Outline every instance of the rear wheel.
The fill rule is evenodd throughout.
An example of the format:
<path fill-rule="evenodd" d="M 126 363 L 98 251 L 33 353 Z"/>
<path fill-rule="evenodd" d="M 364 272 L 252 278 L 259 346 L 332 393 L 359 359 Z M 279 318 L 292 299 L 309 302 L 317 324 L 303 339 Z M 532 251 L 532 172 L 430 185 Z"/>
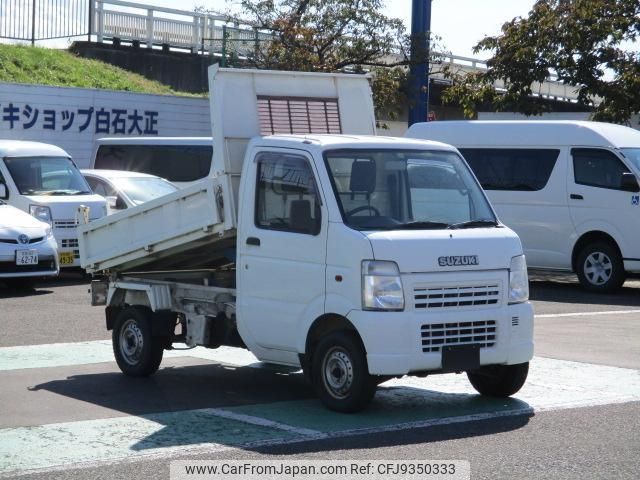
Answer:
<path fill-rule="evenodd" d="M 613 291 L 621 287 L 625 280 L 624 266 L 622 257 L 617 248 L 609 243 L 603 242 L 598 242 L 588 245 L 582 249 L 578 255 L 576 265 L 578 277 L 582 287 L 590 291 L 603 293 Z"/>
<path fill-rule="evenodd" d="M 478 370 L 471 372 L 467 372 L 468 379 L 476 391 L 483 395 L 497 397 L 508 397 L 518 392 L 524 384 L 528 375 L 529 362 L 513 365 L 495 365 L 483 367 Z"/>
<path fill-rule="evenodd" d="M 314 386 L 321 401 L 329 409 L 341 412 L 356 412 L 362 410 L 369 404 L 375 393 L 376 385 L 375 379 L 369 375 L 365 352 L 358 337 L 353 332 L 341 331 L 329 334 L 321 339 L 316 348 L 313 356 L 312 375 Z"/>
<path fill-rule="evenodd" d="M 123 373 L 130 376 L 147 376 L 153 374 L 159 367 L 163 356 L 164 346 L 166 342 L 163 337 L 153 337 L 151 327 L 151 312 L 144 308 L 128 307 L 121 311 L 116 319 L 112 334 L 113 349 L 117 364 Z"/>

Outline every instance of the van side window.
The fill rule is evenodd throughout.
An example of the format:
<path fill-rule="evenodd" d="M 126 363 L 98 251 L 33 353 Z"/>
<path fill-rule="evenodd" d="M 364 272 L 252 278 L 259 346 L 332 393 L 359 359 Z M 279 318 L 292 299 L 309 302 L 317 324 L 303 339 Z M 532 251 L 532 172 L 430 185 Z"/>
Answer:
<path fill-rule="evenodd" d="M 104 182 L 95 178 L 96 177 L 87 176 L 85 178 L 91 187 L 93 192 L 104 197 L 111 196 L 117 196 L 117 193 L 111 186 Z"/>
<path fill-rule="evenodd" d="M 101 145 L 97 150 L 94 169 L 124 170 L 139 172 L 155 175 L 171 181 L 182 182 L 188 182 L 198 180 L 207 177 L 210 171 L 214 147 L 206 145 Z"/>
<path fill-rule="evenodd" d="M 612 152 L 603 149 L 575 148 L 571 150 L 573 159 L 574 175 L 575 183 L 583 185 L 611 189 L 621 189 L 622 174 L 630 171 Z"/>
<path fill-rule="evenodd" d="M 536 191 L 541 190 L 546 186 L 559 155 L 559 149 L 532 149 L 528 148 L 508 149 L 484 148 L 461 148 L 459 149 L 485 190 Z"/>
<path fill-rule="evenodd" d="M 316 235 L 320 232 L 321 218 L 320 203 L 314 178 L 313 173 L 307 160 L 302 156 L 270 152 L 258 154 L 257 161 L 257 172 L 255 224 L 259 228 Z"/>

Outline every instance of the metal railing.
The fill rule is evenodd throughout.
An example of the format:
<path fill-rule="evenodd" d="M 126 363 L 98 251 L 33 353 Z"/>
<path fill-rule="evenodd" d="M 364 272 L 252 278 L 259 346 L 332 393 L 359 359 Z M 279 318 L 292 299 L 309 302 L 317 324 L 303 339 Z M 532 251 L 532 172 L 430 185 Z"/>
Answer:
<path fill-rule="evenodd" d="M 93 4 L 93 0 L 0 0 L 0 38 L 24 41 L 30 41 L 33 45 L 37 41 L 88 35 L 91 30 Z"/>
<path fill-rule="evenodd" d="M 222 27 L 226 22 L 226 17 L 160 7 L 117 0 L 95 0 L 96 8 L 95 33 L 98 42 L 115 38 L 126 41 L 136 41 L 149 47 L 156 45 L 167 45 L 171 47 L 188 49 L 195 51 L 202 49 L 204 39 L 222 38 Z"/>

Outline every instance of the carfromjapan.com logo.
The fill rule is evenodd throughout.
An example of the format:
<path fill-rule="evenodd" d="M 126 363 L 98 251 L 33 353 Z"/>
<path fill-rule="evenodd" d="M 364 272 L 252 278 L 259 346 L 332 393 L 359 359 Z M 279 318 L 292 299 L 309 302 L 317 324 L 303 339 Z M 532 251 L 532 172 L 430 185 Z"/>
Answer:
<path fill-rule="evenodd" d="M 632 202 L 631 200 L 632 205 L 637 206 L 639 206 L 640 204 L 640 195 L 633 195 L 632 198 Z"/>

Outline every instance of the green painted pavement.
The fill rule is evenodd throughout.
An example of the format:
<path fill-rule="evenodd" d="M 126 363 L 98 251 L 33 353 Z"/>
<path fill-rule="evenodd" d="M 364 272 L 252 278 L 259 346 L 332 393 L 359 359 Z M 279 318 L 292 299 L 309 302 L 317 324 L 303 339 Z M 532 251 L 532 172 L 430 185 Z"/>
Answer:
<path fill-rule="evenodd" d="M 115 362 L 111 342 L 108 340 L 71 343 L 45 344 L 41 345 L 6 347 L 0 348 L 0 371 L 36 368 L 47 368 L 109 362 Z M 202 347 L 198 347 L 191 349 L 165 351 L 164 358 L 187 357 L 193 357 L 228 364 L 240 366 L 262 366 L 251 352 L 243 349 L 228 347 L 221 347 L 217 349 L 209 349 Z"/>
<path fill-rule="evenodd" d="M 170 448 L 209 445 L 213 447 L 222 445 L 235 446 L 254 442 L 278 440 L 286 441 L 297 434 L 270 427 L 220 417 L 210 410 L 194 410 L 148 415 L 63 423 L 29 427 L 10 428 L 0 430 L 0 473 L 104 460 L 110 460 L 161 452 Z"/>
<path fill-rule="evenodd" d="M 443 375 L 424 378 L 402 378 L 387 382 L 380 387 L 370 408 L 359 414 L 337 414 L 324 409 L 318 400 L 297 401 L 230 407 L 225 410 L 326 433 L 351 432 L 363 429 L 395 429 L 402 424 L 412 425 L 429 424 L 437 420 L 469 417 L 498 416 L 508 414 L 530 414 L 537 411 L 609 404 L 640 400 L 640 373 L 634 370 L 535 357 L 532 361 L 528 380 L 523 389 L 512 398 L 498 399 L 482 397 L 471 387 L 465 375 Z"/>

